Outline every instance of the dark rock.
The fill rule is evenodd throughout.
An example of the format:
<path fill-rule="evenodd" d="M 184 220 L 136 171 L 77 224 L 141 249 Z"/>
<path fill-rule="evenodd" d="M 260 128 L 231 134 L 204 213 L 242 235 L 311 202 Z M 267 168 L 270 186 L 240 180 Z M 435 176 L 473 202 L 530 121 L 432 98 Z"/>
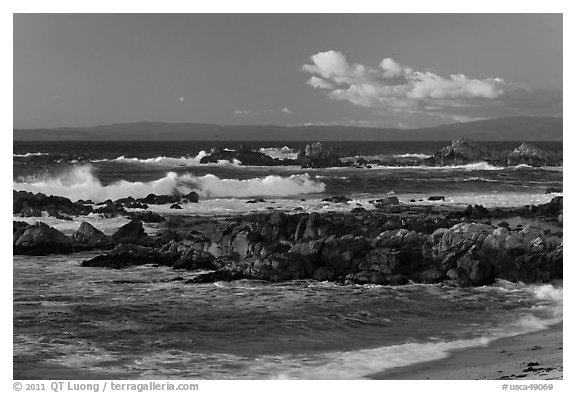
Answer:
<path fill-rule="evenodd" d="M 185 281 L 185 284 L 192 284 L 211 283 L 219 281 L 228 281 L 239 280 L 244 278 L 241 273 L 228 270 L 218 270 L 218 271 L 201 274 L 191 279 Z"/>
<path fill-rule="evenodd" d="M 257 198 L 250 200 L 246 201 L 247 205 L 248 204 L 262 203 L 266 202 L 263 198 Z"/>
<path fill-rule="evenodd" d="M 184 219 L 182 217 L 174 215 L 170 215 L 166 217 L 165 222 L 167 227 L 180 227 L 184 225 L 185 223 Z"/>
<path fill-rule="evenodd" d="M 31 216 L 37 216 L 37 211 L 46 211 L 51 210 L 58 211 L 64 215 L 71 216 L 86 215 L 92 212 L 92 207 L 77 203 L 73 203 L 70 199 L 58 196 L 47 196 L 41 193 L 34 194 L 26 191 L 17 191 L 13 190 L 13 214 L 18 214 L 24 212 L 27 214 L 35 214 Z"/>
<path fill-rule="evenodd" d="M 333 236 L 326 239 L 321 251 L 321 263 L 327 268 L 333 270 L 338 274 L 345 274 L 352 266 L 352 261 L 356 258 L 363 257 L 367 252 L 369 248 L 369 244 L 366 238 L 348 235 L 340 238 L 337 238 Z"/>
<path fill-rule="evenodd" d="M 352 200 L 342 195 L 338 195 L 340 196 L 334 196 L 327 198 L 322 199 L 323 202 L 342 203 L 346 203 Z"/>
<path fill-rule="evenodd" d="M 390 196 L 380 199 L 376 200 L 375 207 L 380 208 L 392 205 L 399 205 L 399 201 L 398 197 L 394 196 Z"/>
<path fill-rule="evenodd" d="M 275 166 L 296 165 L 295 161 L 290 159 L 284 160 L 273 158 L 259 151 L 254 151 L 244 147 L 242 147 L 237 150 L 226 150 L 215 147 L 211 149 L 211 154 L 202 158 L 200 162 L 203 164 L 212 163 L 217 163 L 220 161 L 227 161 L 231 163 L 240 161 L 243 165 L 252 166 Z"/>
<path fill-rule="evenodd" d="M 427 199 L 430 201 L 445 201 L 445 197 L 443 196 L 431 196 Z"/>
<path fill-rule="evenodd" d="M 40 222 L 26 227 L 17 238 L 14 239 L 13 246 L 13 251 L 15 255 L 37 255 L 60 254 L 69 253 L 73 251 L 73 243 L 71 239 L 59 231 L 43 223 Z M 20 227 L 14 234 L 20 231 Z"/>
<path fill-rule="evenodd" d="M 147 239 L 148 237 L 144 230 L 143 226 L 141 221 L 137 220 L 132 220 L 117 230 L 112 236 L 113 241 L 118 244 L 123 243 L 131 243 L 138 244 Z"/>
<path fill-rule="evenodd" d="M 469 277 L 468 276 L 462 269 L 458 268 L 454 268 L 449 270 L 448 270 L 447 274 L 446 274 L 449 279 L 453 281 L 458 285 L 462 287 L 467 287 L 472 285 L 472 283 Z"/>
<path fill-rule="evenodd" d="M 182 269 L 191 270 L 204 269 L 208 269 L 212 270 L 217 268 L 214 257 L 210 254 L 206 252 L 189 247 L 174 264 L 174 269 Z"/>
<path fill-rule="evenodd" d="M 537 216 L 556 217 L 563 212 L 563 196 L 556 196 L 548 203 L 539 205 L 534 208 L 533 214 Z"/>
<path fill-rule="evenodd" d="M 362 207 L 355 207 L 357 208 L 353 208 L 351 211 L 352 214 L 362 214 L 367 212 L 367 209 L 366 209 Z"/>
<path fill-rule="evenodd" d="M 545 151 L 527 143 L 524 142 L 510 154 L 507 159 L 507 164 L 510 166 L 527 165 L 535 167 L 548 166 L 555 166 L 562 165 L 562 159 L 561 154 L 557 154 Z"/>
<path fill-rule="evenodd" d="M 25 230 L 29 225 L 28 223 L 19 221 L 13 221 L 13 245 L 15 244 L 17 239 L 23 234 Z"/>
<path fill-rule="evenodd" d="M 127 214 L 126 210 L 111 203 L 110 203 L 98 208 L 93 210 L 94 213 L 107 215 L 107 217 L 113 217 L 115 216 Z"/>
<path fill-rule="evenodd" d="M 312 261 L 317 261 L 319 260 L 324 243 L 323 240 L 311 240 L 311 241 L 296 243 L 288 250 L 292 253 L 297 253 L 301 255 L 309 257 Z"/>
<path fill-rule="evenodd" d="M 468 205 L 463 214 L 466 217 L 477 219 L 488 218 L 490 217 L 490 214 L 488 210 L 481 205 L 473 205 L 475 206 Z"/>
<path fill-rule="evenodd" d="M 147 204 L 135 201 L 125 204 L 126 208 L 141 209 L 148 209 L 148 205 Z"/>
<path fill-rule="evenodd" d="M 495 159 L 494 153 L 488 149 L 477 144 L 466 140 L 463 138 L 452 141 L 451 145 L 443 148 L 432 156 L 424 160 L 423 162 L 428 165 L 447 166 L 462 165 Z"/>
<path fill-rule="evenodd" d="M 249 270 L 248 276 L 252 278 L 275 282 L 298 279 L 311 278 L 316 267 L 314 263 L 308 258 L 299 254 L 293 253 L 281 253 L 269 255 L 264 257 L 255 258 Z M 247 270 L 243 275 L 247 275 Z"/>
<path fill-rule="evenodd" d="M 62 213 L 59 210 L 55 209 L 51 209 L 47 210 L 48 215 L 57 219 L 62 220 L 69 221 L 73 221 L 73 219 L 69 216 Z"/>
<path fill-rule="evenodd" d="M 113 204 L 117 206 L 127 206 L 128 204 L 135 203 L 136 201 L 134 197 L 130 196 L 127 197 L 118 199 L 112 203 L 107 203 L 109 204 Z"/>
<path fill-rule="evenodd" d="M 474 245 L 463 255 L 457 260 L 457 267 L 467 275 L 473 285 L 488 285 L 494 283 L 496 276 L 495 271 L 489 261 L 483 258 L 480 254 L 480 248 Z"/>
<path fill-rule="evenodd" d="M 157 205 L 170 204 L 177 203 L 181 201 L 181 196 L 177 195 L 157 195 L 150 193 L 152 194 L 150 194 L 144 198 L 140 199 L 138 199 L 139 202 L 147 204 L 153 204 Z"/>
<path fill-rule="evenodd" d="M 81 267 L 105 267 L 118 269 L 130 266 L 135 266 L 149 264 L 154 264 L 166 266 L 172 266 L 179 257 L 178 253 L 170 253 L 160 252 L 147 247 L 130 244 L 119 244 L 108 253 L 82 262 Z"/>
<path fill-rule="evenodd" d="M 436 268 L 432 267 L 423 271 L 420 275 L 418 279 L 419 282 L 427 284 L 433 284 L 441 282 L 443 278 L 443 274 Z"/>
<path fill-rule="evenodd" d="M 329 149 L 327 150 L 323 148 L 321 142 L 315 142 L 315 143 L 307 145 L 303 151 L 300 151 L 296 160 L 303 168 L 318 168 L 339 167 L 350 166 L 353 164 L 349 162 L 343 162 L 335 151 Z"/>
<path fill-rule="evenodd" d="M 335 271 L 322 266 L 321 266 L 317 268 L 316 268 L 313 273 L 313 279 L 319 281 L 334 281 L 336 277 Z"/>
<path fill-rule="evenodd" d="M 357 284 L 369 284 L 386 285 L 390 282 L 387 276 L 379 272 L 373 271 L 364 271 L 354 274 L 350 274 L 346 276 L 346 280 L 353 282 Z"/>
<path fill-rule="evenodd" d="M 186 199 L 189 203 L 198 203 L 199 201 L 199 197 L 197 193 L 193 191 L 189 193 L 182 196 L 182 199 Z"/>
<path fill-rule="evenodd" d="M 389 280 L 389 284 L 393 286 L 405 285 L 409 283 L 409 278 L 406 276 L 402 274 L 398 274 L 390 276 Z"/>
<path fill-rule="evenodd" d="M 561 187 L 548 187 L 545 192 L 546 194 L 553 193 L 561 193 L 563 192 L 563 188 Z"/>
<path fill-rule="evenodd" d="M 40 217 L 42 216 L 42 212 L 40 210 L 27 206 L 21 210 L 20 215 L 22 217 Z"/>
<path fill-rule="evenodd" d="M 72 235 L 72 239 L 76 242 L 90 249 L 109 249 L 113 247 L 113 243 L 111 238 L 100 231 L 90 224 L 86 222 L 82 222 L 78 230 Z"/>
<path fill-rule="evenodd" d="M 148 211 L 144 212 L 133 212 L 127 213 L 127 216 L 132 220 L 136 220 L 148 223 L 156 223 L 164 221 L 164 217 L 158 214 L 151 211 Z"/>
<path fill-rule="evenodd" d="M 171 205 L 170 208 L 171 209 L 180 209 L 181 211 L 182 207 L 177 203 L 175 203 Z"/>

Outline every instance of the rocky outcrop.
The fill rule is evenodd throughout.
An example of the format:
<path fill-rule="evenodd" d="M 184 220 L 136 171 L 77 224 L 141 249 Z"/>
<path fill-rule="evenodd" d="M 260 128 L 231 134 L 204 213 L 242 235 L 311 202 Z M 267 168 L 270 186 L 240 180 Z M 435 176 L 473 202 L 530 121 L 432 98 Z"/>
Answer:
<path fill-rule="evenodd" d="M 199 161 L 203 164 L 216 163 L 220 161 L 227 161 L 231 163 L 239 162 L 243 165 L 252 166 L 275 166 L 294 165 L 297 163 L 293 160 L 280 160 L 276 158 L 273 158 L 261 152 L 249 149 L 242 146 L 237 150 L 228 150 L 217 148 L 212 148 L 210 155 L 204 157 Z"/>
<path fill-rule="evenodd" d="M 562 166 L 562 158 L 561 154 L 557 154 L 545 151 L 527 143 L 523 142 L 520 146 L 513 151 L 507 158 L 507 165 L 512 166 L 523 165 L 527 165 L 535 167 L 548 166 Z"/>
<path fill-rule="evenodd" d="M 35 224 L 26 226 L 18 225 L 14 225 L 13 253 L 16 255 L 37 255 L 60 254 L 70 253 L 74 251 L 73 242 L 71 239 L 59 231 L 43 223 L 39 222 Z"/>
<path fill-rule="evenodd" d="M 488 152 L 485 148 L 475 143 L 462 138 L 452 141 L 451 145 L 443 148 L 432 156 L 424 160 L 424 163 L 428 165 L 446 166 L 459 165 L 464 165 L 478 162 L 486 160 Z"/>
<path fill-rule="evenodd" d="M 106 235 L 87 222 L 82 222 L 78 230 L 72 235 L 72 239 L 78 244 L 84 246 L 89 249 L 111 249 L 114 245 L 112 238 Z"/>
<path fill-rule="evenodd" d="M 544 150 L 524 142 L 512 152 L 508 150 L 496 150 L 485 145 L 481 145 L 461 138 L 453 141 L 450 146 L 445 147 L 438 151 L 432 156 L 421 161 L 421 165 L 443 166 L 464 165 L 482 162 L 486 162 L 492 165 L 499 166 L 508 166 L 527 165 L 536 167 L 545 166 L 562 166 L 562 153 L 556 153 Z"/>
<path fill-rule="evenodd" d="M 23 217 L 40 217 L 42 211 L 46 211 L 51 215 L 56 217 L 60 215 L 61 217 L 86 215 L 92 212 L 92 207 L 77 203 L 72 202 L 70 199 L 58 196 L 47 196 L 41 193 L 34 194 L 26 191 L 17 191 L 13 190 L 13 214 L 19 214 Z"/>
<path fill-rule="evenodd" d="M 558 226 L 558 216 L 562 214 L 563 197 L 555 197 L 549 203 L 506 212 L 486 209 L 480 205 L 470 206 L 462 211 L 446 214 L 433 212 L 431 207 L 412 207 L 408 205 L 393 205 L 399 212 L 383 209 L 364 210 L 353 213 L 256 213 L 222 219 L 198 218 L 182 216 L 158 237 L 147 236 L 140 220 L 131 221 L 109 237 L 84 222 L 71 239 L 43 223 L 32 226 L 19 222 L 13 224 L 15 253 L 36 254 L 110 247 L 111 243 L 117 245 L 110 252 L 85 262 L 82 266 L 96 266 L 118 268 L 142 264 L 153 264 L 188 270 L 211 270 L 216 272 L 199 277 L 196 282 L 212 280 L 243 278 L 271 281 L 302 279 L 326 280 L 344 283 L 401 285 L 410 282 L 434 283 L 449 280 L 462 286 L 491 284 L 498 278 L 528 283 L 543 282 L 562 277 L 563 238 L 561 232 L 529 227 L 512 227 L 503 221 L 496 225 L 491 220 L 499 216 L 525 214 Z"/>
<path fill-rule="evenodd" d="M 195 192 L 191 192 L 183 195 L 178 194 L 170 195 L 160 195 L 150 194 L 144 198 L 136 199 L 136 202 L 147 204 L 153 204 L 158 205 L 180 203 L 188 202 L 193 203 L 198 203 L 198 194 Z"/>
<path fill-rule="evenodd" d="M 334 151 L 330 149 L 324 149 L 320 142 L 315 142 L 315 143 L 306 145 L 304 149 L 300 151 L 296 160 L 303 168 L 320 168 L 337 167 L 350 166 L 351 163 L 340 160 L 339 155 Z"/>
<path fill-rule="evenodd" d="M 341 195 L 336 195 L 338 196 L 334 196 L 327 198 L 322 199 L 323 202 L 340 203 L 347 203 L 352 200 L 351 199 L 345 196 Z"/>
<path fill-rule="evenodd" d="M 142 224 L 142 221 L 138 220 L 133 220 L 121 227 L 111 236 L 114 244 L 134 244 L 146 246 L 147 245 L 155 245 L 155 242 L 146 234 Z"/>
<path fill-rule="evenodd" d="M 255 151 L 242 146 L 236 150 L 226 150 L 214 147 L 209 155 L 202 158 L 200 162 L 204 164 L 211 163 L 217 163 L 223 161 L 227 161 L 231 163 L 240 163 L 246 166 L 280 166 L 299 165 L 303 168 L 320 168 L 349 166 L 352 164 L 341 160 L 336 152 L 332 150 L 323 148 L 321 142 L 317 142 L 308 145 L 300 151 L 296 159 L 283 159 L 273 158 L 259 151 Z"/>

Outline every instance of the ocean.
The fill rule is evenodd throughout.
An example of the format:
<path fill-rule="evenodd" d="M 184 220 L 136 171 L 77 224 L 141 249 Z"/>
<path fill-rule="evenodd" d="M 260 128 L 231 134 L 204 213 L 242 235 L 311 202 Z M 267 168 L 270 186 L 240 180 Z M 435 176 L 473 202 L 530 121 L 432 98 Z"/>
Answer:
<path fill-rule="evenodd" d="M 271 284 L 252 280 L 185 285 L 181 281 L 199 273 L 145 265 L 118 270 L 79 267 L 80 262 L 96 255 L 95 251 L 75 254 L 36 257 L 14 256 L 14 378 L 91 379 L 357 379 L 391 368 L 444 357 L 449 350 L 488 343 L 495 339 L 546 328 L 562 319 L 562 282 L 529 285 L 499 281 L 490 287 L 460 288 L 436 284 L 411 284 L 399 287 L 371 285 L 344 285 L 306 280 Z M 395 194 L 402 203 L 500 207 L 545 203 L 557 194 L 545 194 L 549 187 L 562 188 L 563 168 L 495 167 L 483 162 L 453 167 L 402 166 L 403 160 L 431 155 L 447 142 L 327 142 L 322 145 L 336 149 L 345 159 L 374 158 L 399 161 L 395 166 L 384 166 L 312 169 L 294 167 L 251 167 L 236 163 L 199 164 L 212 146 L 238 150 L 239 142 L 13 142 L 13 188 L 99 202 L 125 197 L 197 191 L 201 202 L 182 205 L 183 210 L 173 211 L 166 205 L 150 205 L 150 210 L 165 214 L 224 216 L 259 211 L 348 211 L 357 206 L 371 208 L 370 200 Z M 109 235 L 128 220 L 121 217 L 106 219 L 93 215 L 66 221 L 47 216 L 13 219 L 28 222 L 43 221 L 71 235 L 84 219 Z M 293 158 L 306 143 L 250 141 L 242 145 L 277 158 Z M 345 195 L 353 200 L 347 204 L 331 204 L 321 200 L 332 195 Z M 485 143 L 493 149 L 514 149 L 520 142 Z M 561 143 L 535 143 L 546 150 L 562 151 Z M 445 201 L 428 201 L 430 195 L 443 195 Z M 246 201 L 260 196 L 266 202 L 250 204 Z M 156 230 L 154 224 L 144 224 L 150 234 Z"/>

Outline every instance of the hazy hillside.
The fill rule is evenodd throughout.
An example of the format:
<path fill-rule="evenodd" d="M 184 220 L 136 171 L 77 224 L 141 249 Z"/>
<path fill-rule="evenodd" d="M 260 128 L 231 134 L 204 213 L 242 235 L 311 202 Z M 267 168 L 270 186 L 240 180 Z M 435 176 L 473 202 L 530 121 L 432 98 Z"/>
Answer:
<path fill-rule="evenodd" d="M 221 140 L 273 140 L 288 141 L 292 140 L 307 141 L 344 141 L 348 140 L 369 141 L 389 141 L 438 140 L 445 141 L 463 137 L 473 140 L 486 141 L 562 141 L 563 118 L 545 117 L 510 117 L 462 123 L 449 124 L 431 128 L 417 129 L 390 129 L 359 127 L 329 126 L 303 126 L 291 127 L 268 125 L 242 126 L 225 126 L 210 124 L 145 122 L 117 124 L 85 128 L 31 129 L 14 129 L 13 141 L 82 140 L 202 140 L 206 141 Z"/>

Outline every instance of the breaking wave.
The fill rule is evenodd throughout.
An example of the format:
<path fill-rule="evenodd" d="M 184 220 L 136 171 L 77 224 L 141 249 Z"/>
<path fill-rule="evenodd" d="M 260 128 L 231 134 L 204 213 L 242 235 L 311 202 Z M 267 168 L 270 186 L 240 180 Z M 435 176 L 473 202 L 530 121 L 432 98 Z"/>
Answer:
<path fill-rule="evenodd" d="M 21 154 L 13 154 L 13 157 L 18 157 L 22 158 L 24 157 L 41 156 L 45 156 L 49 155 L 49 153 L 35 152 L 27 152 L 29 153 Z"/>
<path fill-rule="evenodd" d="M 201 159 L 209 155 L 206 151 L 200 151 L 196 156 L 192 157 L 188 156 L 177 157 L 157 156 L 159 157 L 146 158 L 130 157 L 120 156 L 114 159 L 95 159 L 90 161 L 94 163 L 101 162 L 137 163 L 140 164 L 147 164 L 170 167 L 183 166 L 196 166 L 201 165 Z M 219 160 L 216 165 L 230 165 L 238 166 L 242 164 L 240 161 L 235 159 L 232 163 L 226 160 Z M 205 164 L 208 165 L 214 165 L 216 164 Z"/>
<path fill-rule="evenodd" d="M 29 178 L 13 183 L 13 189 L 52 195 L 57 195 L 66 197 L 72 200 L 89 199 L 98 202 L 109 199 L 113 200 L 130 196 L 141 199 L 151 193 L 159 195 L 169 195 L 175 193 L 188 193 L 195 190 L 200 196 L 207 198 L 228 197 L 282 196 L 291 196 L 309 193 L 319 193 L 325 190 L 325 184 L 314 180 L 307 174 L 294 175 L 287 177 L 272 175 L 260 178 L 254 178 L 242 180 L 234 179 L 223 179 L 211 174 L 196 176 L 189 174 L 178 174 L 174 172 L 168 172 L 165 177 L 147 182 L 134 182 L 122 180 L 107 185 L 103 185 L 93 172 L 91 165 L 74 166 L 71 170 L 55 176 L 47 176 L 39 178 Z"/>
<path fill-rule="evenodd" d="M 412 158 L 425 159 L 430 157 L 431 156 L 430 154 L 420 153 L 407 153 L 405 154 L 398 154 L 394 155 L 394 157 L 399 158 Z"/>
<path fill-rule="evenodd" d="M 273 147 L 269 148 L 264 147 L 259 149 L 259 152 L 267 155 L 272 158 L 275 158 L 280 160 L 291 159 L 296 159 L 298 155 L 298 152 L 292 149 L 287 146 L 281 148 L 277 148 Z"/>

